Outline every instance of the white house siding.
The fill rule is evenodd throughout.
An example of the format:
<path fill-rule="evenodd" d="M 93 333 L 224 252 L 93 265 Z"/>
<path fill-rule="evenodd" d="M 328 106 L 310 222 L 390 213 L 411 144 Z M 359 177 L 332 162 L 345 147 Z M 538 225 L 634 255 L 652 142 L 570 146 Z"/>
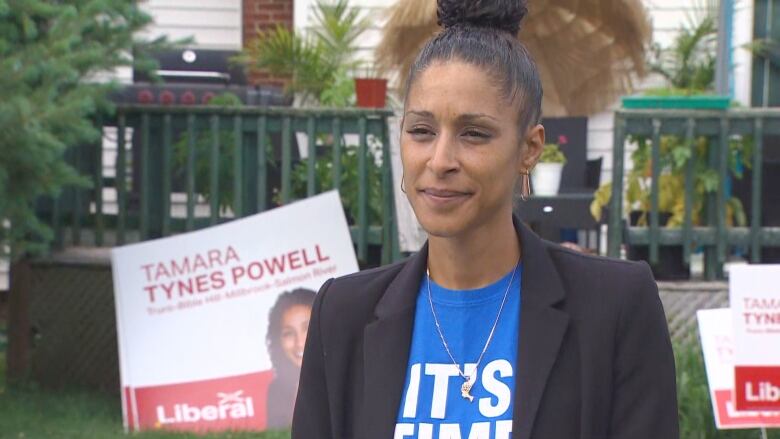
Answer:
<path fill-rule="evenodd" d="M 154 38 L 165 34 L 172 40 L 190 37 L 194 39 L 194 47 L 209 49 L 238 50 L 242 48 L 242 0 L 146 0 L 141 3 L 143 9 L 154 18 L 154 23 L 146 29 L 142 35 L 149 38 Z"/>

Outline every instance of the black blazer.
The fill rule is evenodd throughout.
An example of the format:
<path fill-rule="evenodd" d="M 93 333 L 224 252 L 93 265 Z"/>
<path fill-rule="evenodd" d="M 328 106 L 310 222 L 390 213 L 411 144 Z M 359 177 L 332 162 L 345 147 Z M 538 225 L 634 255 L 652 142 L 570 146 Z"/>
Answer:
<path fill-rule="evenodd" d="M 679 438 L 674 359 L 664 313 L 650 268 L 645 264 L 585 255 L 543 240 L 515 219 L 515 225 L 522 247 L 523 266 L 519 341 L 514 394 L 513 439 L 675 439 Z M 404 387 L 418 290 L 427 265 L 427 246 L 405 261 L 328 281 L 323 285 L 315 301 L 306 344 L 292 428 L 292 439 L 392 438 Z"/>

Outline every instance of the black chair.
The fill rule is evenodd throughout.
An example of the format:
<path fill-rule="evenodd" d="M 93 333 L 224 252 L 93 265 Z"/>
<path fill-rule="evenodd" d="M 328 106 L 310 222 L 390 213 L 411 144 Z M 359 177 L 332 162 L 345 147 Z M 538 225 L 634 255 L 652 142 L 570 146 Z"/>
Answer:
<path fill-rule="evenodd" d="M 603 162 L 603 157 L 599 157 L 599 158 L 586 161 L 585 178 L 585 188 L 594 190 L 594 191 L 598 189 L 600 185 L 602 168 Z"/>

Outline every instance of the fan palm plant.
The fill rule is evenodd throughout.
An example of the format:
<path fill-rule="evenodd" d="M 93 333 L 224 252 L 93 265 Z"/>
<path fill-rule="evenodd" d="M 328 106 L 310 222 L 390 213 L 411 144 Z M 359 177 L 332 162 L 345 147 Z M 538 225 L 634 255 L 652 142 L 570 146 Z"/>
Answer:
<path fill-rule="evenodd" d="M 355 55 L 357 48 L 357 40 L 369 26 L 368 21 L 361 15 L 359 10 L 350 6 L 347 0 L 318 0 L 314 12 L 315 26 L 307 32 L 299 34 L 281 25 L 267 31 L 259 31 L 257 36 L 247 47 L 237 60 L 248 68 L 266 70 L 277 76 L 288 78 L 287 89 L 289 93 L 297 94 L 302 104 L 323 104 L 331 106 L 348 106 L 354 93 L 348 73 L 358 65 Z"/>

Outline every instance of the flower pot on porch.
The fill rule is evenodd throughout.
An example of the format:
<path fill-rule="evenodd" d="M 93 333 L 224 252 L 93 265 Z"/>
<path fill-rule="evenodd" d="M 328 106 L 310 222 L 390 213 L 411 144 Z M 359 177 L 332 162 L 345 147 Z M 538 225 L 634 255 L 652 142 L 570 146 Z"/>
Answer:
<path fill-rule="evenodd" d="M 562 171 L 564 164 L 562 163 L 538 163 L 534 169 L 531 176 L 534 195 L 543 196 L 553 196 L 558 194 L 561 180 Z"/>
<path fill-rule="evenodd" d="M 384 108 L 386 104 L 387 80 L 380 78 L 355 78 L 355 88 L 357 104 L 357 107 L 364 108 Z"/>

